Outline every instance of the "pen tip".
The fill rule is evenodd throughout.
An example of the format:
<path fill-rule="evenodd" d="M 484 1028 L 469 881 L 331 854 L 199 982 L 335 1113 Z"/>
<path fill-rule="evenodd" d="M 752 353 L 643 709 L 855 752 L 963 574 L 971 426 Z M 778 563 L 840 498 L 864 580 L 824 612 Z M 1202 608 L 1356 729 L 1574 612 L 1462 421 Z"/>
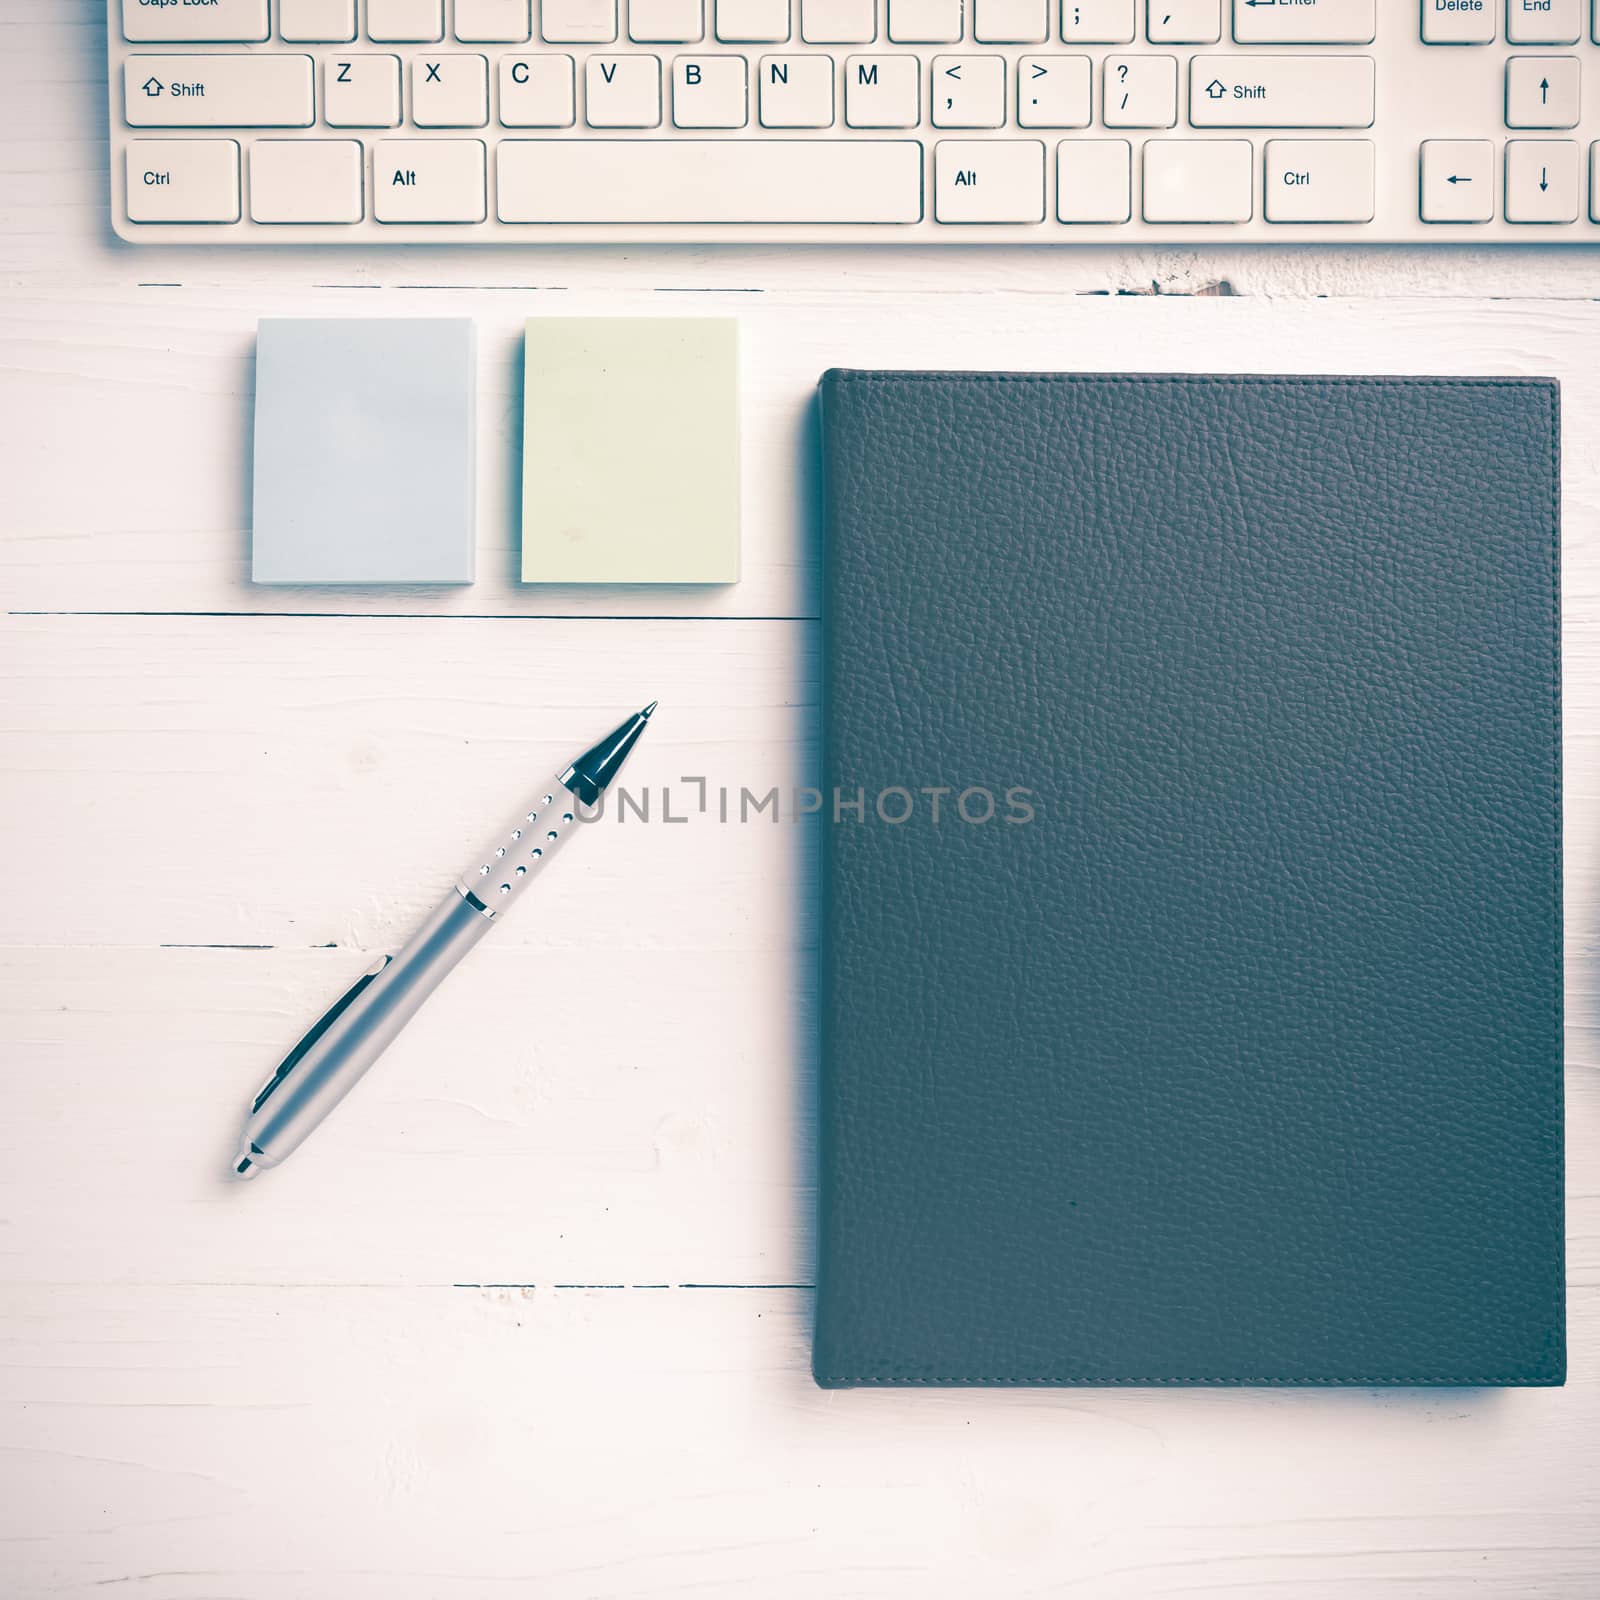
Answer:
<path fill-rule="evenodd" d="M 653 700 L 641 711 L 640 715 L 643 719 L 648 720 L 658 705 L 658 701 Z"/>
<path fill-rule="evenodd" d="M 236 1159 L 231 1170 L 234 1177 L 242 1179 L 250 1179 L 255 1177 L 260 1169 L 249 1154 L 243 1152 Z"/>

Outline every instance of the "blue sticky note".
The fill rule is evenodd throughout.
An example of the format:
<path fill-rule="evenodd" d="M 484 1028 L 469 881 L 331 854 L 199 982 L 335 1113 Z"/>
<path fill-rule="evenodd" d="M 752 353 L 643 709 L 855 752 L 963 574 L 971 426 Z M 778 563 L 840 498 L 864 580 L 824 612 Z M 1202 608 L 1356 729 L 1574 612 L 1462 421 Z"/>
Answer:
<path fill-rule="evenodd" d="M 263 319 L 258 330 L 254 473 L 253 580 L 265 584 L 469 584 L 474 576 L 475 508 L 475 334 L 467 319 Z"/>

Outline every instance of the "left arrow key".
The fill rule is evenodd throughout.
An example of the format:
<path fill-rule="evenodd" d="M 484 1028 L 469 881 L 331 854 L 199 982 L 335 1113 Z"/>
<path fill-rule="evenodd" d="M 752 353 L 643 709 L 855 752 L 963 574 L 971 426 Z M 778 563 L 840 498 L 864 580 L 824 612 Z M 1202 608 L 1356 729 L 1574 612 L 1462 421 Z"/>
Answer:
<path fill-rule="evenodd" d="M 132 127 L 307 127 L 313 123 L 315 106 L 313 58 L 306 55 L 186 55 L 136 56 L 125 62 L 125 116 Z"/>

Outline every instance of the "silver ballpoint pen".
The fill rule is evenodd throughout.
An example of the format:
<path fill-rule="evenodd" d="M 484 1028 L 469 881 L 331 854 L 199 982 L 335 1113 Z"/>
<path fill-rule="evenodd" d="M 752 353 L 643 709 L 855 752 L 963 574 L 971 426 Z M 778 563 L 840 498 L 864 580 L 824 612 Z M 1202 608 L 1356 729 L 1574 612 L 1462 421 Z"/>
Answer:
<path fill-rule="evenodd" d="M 578 806 L 595 806 L 657 707 L 653 701 L 569 765 L 520 814 L 483 856 L 470 865 L 403 949 L 375 961 L 300 1040 L 261 1089 L 250 1108 L 232 1171 L 244 1179 L 284 1161 L 331 1111 L 389 1045 L 443 979 L 495 923 L 578 829 Z"/>

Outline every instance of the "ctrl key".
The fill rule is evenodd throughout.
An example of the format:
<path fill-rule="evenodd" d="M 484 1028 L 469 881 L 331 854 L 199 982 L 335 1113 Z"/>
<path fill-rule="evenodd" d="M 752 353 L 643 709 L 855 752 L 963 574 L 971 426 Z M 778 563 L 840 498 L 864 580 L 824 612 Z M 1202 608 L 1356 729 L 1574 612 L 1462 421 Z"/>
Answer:
<path fill-rule="evenodd" d="M 224 139 L 131 140 L 126 149 L 127 216 L 133 223 L 237 223 L 240 219 L 240 148 L 236 141 Z"/>

